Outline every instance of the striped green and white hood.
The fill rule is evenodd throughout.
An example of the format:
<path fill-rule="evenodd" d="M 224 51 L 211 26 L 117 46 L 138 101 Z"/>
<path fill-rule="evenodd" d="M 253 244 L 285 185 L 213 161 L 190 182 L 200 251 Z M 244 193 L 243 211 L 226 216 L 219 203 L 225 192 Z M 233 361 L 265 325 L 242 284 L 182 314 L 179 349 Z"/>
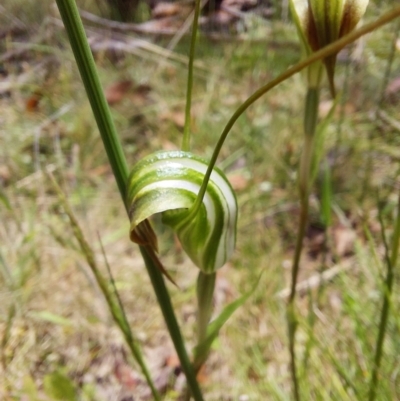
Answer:
<path fill-rule="evenodd" d="M 162 221 L 173 229 L 177 234 L 183 248 L 193 262 L 197 266 L 205 273 L 211 273 L 224 265 L 231 256 L 235 248 L 237 216 L 238 211 L 236 196 L 229 182 L 222 171 L 216 168 L 213 169 L 202 204 L 193 218 L 188 219 L 190 209 L 196 199 L 208 167 L 208 161 L 188 152 L 178 151 L 171 152 L 159 152 L 148 156 L 140 161 L 133 169 L 129 178 L 127 196 L 131 224 L 130 229 L 130 238 L 137 243 L 135 232 L 139 224 L 154 214 L 162 212 Z"/>

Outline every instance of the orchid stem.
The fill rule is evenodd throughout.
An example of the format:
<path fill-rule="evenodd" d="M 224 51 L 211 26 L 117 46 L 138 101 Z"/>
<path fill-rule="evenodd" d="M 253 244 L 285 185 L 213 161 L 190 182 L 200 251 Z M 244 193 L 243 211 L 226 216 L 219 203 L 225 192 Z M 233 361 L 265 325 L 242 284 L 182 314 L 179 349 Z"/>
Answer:
<path fill-rule="evenodd" d="M 309 88 L 307 92 L 304 123 L 304 133 L 305 133 L 303 150 L 299 168 L 299 184 L 300 206 L 300 217 L 294 257 L 293 261 L 291 283 L 291 289 L 287 306 L 287 317 L 289 344 L 290 360 L 290 369 L 293 386 L 293 394 L 296 401 L 300 401 L 300 392 L 297 374 L 295 345 L 295 341 L 297 326 L 297 321 L 295 307 L 296 286 L 300 267 L 300 260 L 303 247 L 303 242 L 307 226 L 308 219 L 309 203 L 310 172 L 313 156 L 313 146 L 317 123 L 319 99 L 319 88 Z"/>
<path fill-rule="evenodd" d="M 182 147 L 182 151 L 190 151 L 190 143 L 191 135 L 190 128 L 191 122 L 191 106 L 192 100 L 193 78 L 194 63 L 196 43 L 198 27 L 198 22 L 200 13 L 201 5 L 201 0 L 195 0 L 195 6 L 192 29 L 190 49 L 189 57 L 188 70 L 187 88 L 186 97 L 185 114 L 184 133 Z"/>
<path fill-rule="evenodd" d="M 215 286 L 216 277 L 216 273 L 206 274 L 200 271 L 198 276 L 197 285 L 198 314 L 197 325 L 198 323 L 198 344 L 200 344 L 204 341 L 206 337 L 208 324 L 211 318 L 213 306 L 213 297 Z M 196 363 L 193 364 L 196 366 Z"/>

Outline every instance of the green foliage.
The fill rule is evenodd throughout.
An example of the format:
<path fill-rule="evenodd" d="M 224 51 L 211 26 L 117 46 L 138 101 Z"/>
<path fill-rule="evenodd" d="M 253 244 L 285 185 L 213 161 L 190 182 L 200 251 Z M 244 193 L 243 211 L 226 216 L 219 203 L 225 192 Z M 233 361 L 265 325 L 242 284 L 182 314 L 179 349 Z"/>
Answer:
<path fill-rule="evenodd" d="M 25 376 L 23 379 L 23 383 L 21 393 L 23 396 L 27 396 L 29 401 L 42 401 L 42 397 L 39 396 L 38 391 L 36 385 L 31 376 Z"/>
<path fill-rule="evenodd" d="M 66 326 L 70 326 L 72 325 L 72 321 L 71 320 L 55 314 L 48 311 L 40 311 L 38 312 L 33 312 L 32 311 L 31 316 L 38 319 L 43 320 L 56 325 Z"/>
<path fill-rule="evenodd" d="M 47 395 L 52 399 L 56 401 L 77 401 L 78 399 L 76 390 L 74 384 L 70 378 L 64 373 L 60 369 L 45 376 L 43 380 L 44 390 Z"/>

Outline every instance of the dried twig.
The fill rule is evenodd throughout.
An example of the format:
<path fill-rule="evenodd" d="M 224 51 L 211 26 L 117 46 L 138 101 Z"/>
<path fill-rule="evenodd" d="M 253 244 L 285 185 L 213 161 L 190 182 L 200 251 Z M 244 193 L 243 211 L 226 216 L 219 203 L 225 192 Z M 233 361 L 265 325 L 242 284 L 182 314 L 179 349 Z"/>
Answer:
<path fill-rule="evenodd" d="M 392 117 L 382 110 L 378 110 L 377 113 L 377 117 L 392 128 L 393 129 L 399 132 L 400 132 L 400 121 Z"/>
<path fill-rule="evenodd" d="M 154 29 L 153 24 L 143 23 L 139 24 L 131 23 L 126 23 L 115 21 L 109 20 L 95 15 L 89 12 L 80 9 L 79 11 L 82 18 L 87 21 L 115 30 L 123 32 L 130 32 L 146 34 L 151 34 L 176 35 L 176 29 Z M 172 17 L 168 17 L 172 22 L 176 18 Z"/>
<path fill-rule="evenodd" d="M 338 264 L 320 274 L 314 275 L 304 281 L 300 282 L 296 285 L 296 293 L 301 296 L 308 292 L 309 290 L 317 288 L 322 284 L 326 282 L 330 281 L 339 274 L 351 270 L 355 265 L 355 258 L 353 257 L 348 259 L 344 262 L 342 264 Z M 281 299 L 285 299 L 289 296 L 290 292 L 290 288 L 286 288 L 278 292 L 274 297 Z"/>

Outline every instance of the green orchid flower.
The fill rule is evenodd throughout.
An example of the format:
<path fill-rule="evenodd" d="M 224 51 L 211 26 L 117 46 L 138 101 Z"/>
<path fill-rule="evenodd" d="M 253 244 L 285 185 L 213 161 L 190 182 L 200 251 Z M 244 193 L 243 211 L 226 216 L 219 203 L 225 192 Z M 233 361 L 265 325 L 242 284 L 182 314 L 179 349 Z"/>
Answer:
<path fill-rule="evenodd" d="M 292 15 L 296 26 L 304 49 L 307 54 L 317 51 L 330 44 L 352 31 L 365 13 L 369 0 L 291 0 L 290 3 Z M 334 80 L 334 76 L 337 54 L 334 54 L 323 60 L 326 69 L 331 90 L 333 97 L 335 93 Z M 309 86 L 314 87 L 318 87 L 320 83 L 322 75 L 318 63 L 309 70 Z"/>
<path fill-rule="evenodd" d="M 151 216 L 158 213 L 162 213 L 162 221 L 176 232 L 183 248 L 196 266 L 205 274 L 213 273 L 227 262 L 233 253 L 235 245 L 238 208 L 235 194 L 229 182 L 222 171 L 215 167 L 212 172 L 202 204 L 195 216 L 189 219 L 190 210 L 196 199 L 208 167 L 208 161 L 188 152 L 178 151 L 163 151 L 149 155 L 136 164 L 132 171 L 128 182 L 127 201 L 131 223 L 130 234 L 131 240 L 142 245 L 148 245 L 156 251 L 157 246 L 155 237 L 150 233 L 151 229 L 147 220 Z"/>

